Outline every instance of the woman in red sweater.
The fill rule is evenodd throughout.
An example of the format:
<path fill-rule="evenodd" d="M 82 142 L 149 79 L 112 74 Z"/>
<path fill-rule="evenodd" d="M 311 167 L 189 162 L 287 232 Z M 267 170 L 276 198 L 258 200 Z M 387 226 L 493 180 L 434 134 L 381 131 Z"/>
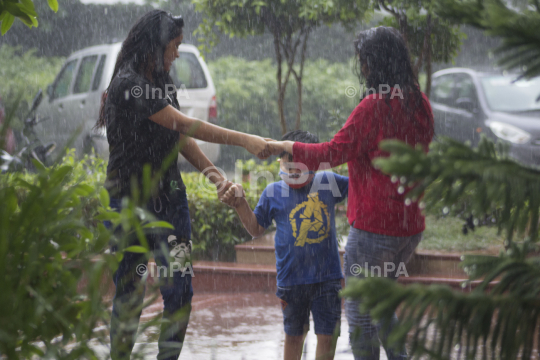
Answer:
<path fill-rule="evenodd" d="M 398 139 L 414 146 L 421 144 L 426 151 L 433 136 L 433 116 L 428 99 L 419 89 L 418 81 L 413 72 L 406 43 L 398 31 L 388 27 L 377 27 L 360 33 L 354 43 L 358 62 L 359 76 L 368 89 L 362 100 L 349 117 L 343 127 L 330 142 L 315 144 L 306 144 L 295 142 L 276 142 L 271 145 L 274 154 L 286 151 L 292 154 L 294 162 L 303 163 L 311 170 L 316 170 L 324 163 L 334 167 L 347 162 L 349 171 L 349 189 L 348 218 L 351 228 L 346 247 L 344 270 L 346 279 L 363 276 L 361 270 L 366 268 L 387 277 L 395 279 L 406 273 L 405 265 L 420 241 L 425 227 L 425 220 L 418 203 L 405 201 L 404 187 L 391 181 L 390 177 L 377 170 L 371 163 L 374 158 L 388 155 L 379 149 L 379 142 L 386 139 Z M 387 333 L 380 333 L 381 324 L 374 324 L 369 315 L 359 314 L 359 301 L 347 300 L 345 306 L 349 327 L 351 344 L 356 360 L 370 360 L 379 359 L 380 339 L 387 353 L 388 359 L 406 359 L 405 349 L 385 348 Z"/>

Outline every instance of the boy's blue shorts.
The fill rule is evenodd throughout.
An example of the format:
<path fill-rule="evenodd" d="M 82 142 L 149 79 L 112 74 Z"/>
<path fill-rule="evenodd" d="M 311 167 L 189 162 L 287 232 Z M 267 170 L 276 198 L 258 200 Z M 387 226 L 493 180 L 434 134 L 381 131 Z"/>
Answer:
<path fill-rule="evenodd" d="M 310 310 L 313 315 L 315 330 L 315 334 L 320 335 L 339 335 L 341 315 L 341 300 L 338 295 L 339 292 L 342 288 L 341 283 L 341 279 L 337 279 L 313 284 L 298 285 L 283 287 L 278 286 L 276 296 L 280 299 L 284 320 L 284 329 L 286 334 L 290 336 L 300 336 L 309 331 L 309 320 Z"/>

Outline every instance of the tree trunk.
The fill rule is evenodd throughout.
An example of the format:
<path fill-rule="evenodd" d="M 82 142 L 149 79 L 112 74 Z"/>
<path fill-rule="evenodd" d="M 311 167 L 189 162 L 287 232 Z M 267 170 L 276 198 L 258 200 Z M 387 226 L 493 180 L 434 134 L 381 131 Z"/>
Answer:
<path fill-rule="evenodd" d="M 302 110 L 302 86 L 303 72 L 305 60 L 305 56 L 310 29 L 308 29 L 305 34 L 302 49 L 299 74 L 298 77 L 295 73 L 295 77 L 297 85 L 297 95 L 298 99 L 296 120 L 295 129 L 298 130 L 300 129 Z"/>
<path fill-rule="evenodd" d="M 274 43 L 276 55 L 277 67 L 277 74 L 278 100 L 278 111 L 282 133 L 284 135 L 287 131 L 287 126 L 285 117 L 284 112 L 284 100 L 286 87 L 282 83 L 282 57 L 280 48 L 279 35 L 278 31 L 276 26 L 274 33 Z"/>
<path fill-rule="evenodd" d="M 425 51 L 426 51 L 425 57 L 426 69 L 426 82 L 425 93 L 428 98 L 430 97 L 431 88 L 432 66 L 432 61 L 431 57 L 432 47 L 431 35 L 432 31 L 432 18 L 430 13 L 427 19 L 427 27 L 426 31 L 428 34 Z"/>

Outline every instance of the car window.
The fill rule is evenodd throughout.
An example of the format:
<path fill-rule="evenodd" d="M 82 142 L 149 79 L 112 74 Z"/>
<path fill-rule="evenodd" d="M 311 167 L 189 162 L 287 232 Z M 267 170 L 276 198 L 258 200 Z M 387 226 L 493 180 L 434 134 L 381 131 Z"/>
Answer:
<path fill-rule="evenodd" d="M 69 94 L 70 87 L 73 76 L 74 71 L 78 60 L 73 60 L 68 62 L 59 75 L 55 84 L 52 97 L 53 99 L 65 97 Z"/>
<path fill-rule="evenodd" d="M 101 79 L 106 59 L 106 55 L 102 55 L 99 62 L 94 78 L 92 86 L 92 91 L 94 91 L 98 89 L 101 82 Z"/>
<path fill-rule="evenodd" d="M 432 85 L 432 97 L 431 101 L 449 106 L 453 106 L 455 102 L 455 94 L 454 90 L 455 86 L 454 81 L 455 78 L 454 75 L 443 75 L 434 79 Z"/>
<path fill-rule="evenodd" d="M 476 88 L 474 83 L 472 79 L 469 75 L 461 75 L 457 77 L 455 84 L 456 92 L 456 99 L 463 98 L 469 98 L 473 101 L 475 101 L 477 97 L 476 92 Z"/>
<path fill-rule="evenodd" d="M 98 56 L 94 55 L 92 56 L 87 56 L 82 59 L 77 75 L 73 91 L 74 94 L 88 92 L 90 89 L 91 82 Z"/>
<path fill-rule="evenodd" d="M 176 86 L 179 87 L 184 86 L 188 89 L 193 89 L 206 88 L 208 85 L 204 72 L 195 54 L 184 52 L 179 52 L 179 58 L 174 61 L 171 69 L 170 74 Z"/>
<path fill-rule="evenodd" d="M 456 82 L 455 80 L 456 101 L 467 99 L 471 100 L 471 105 L 474 110 L 478 105 L 478 99 L 477 94 L 476 87 L 471 76 L 464 74 L 456 76 Z"/>
<path fill-rule="evenodd" d="M 507 76 L 493 75 L 481 78 L 482 87 L 490 109 L 494 111 L 506 111 L 510 112 L 517 111 L 536 111 L 540 110 L 540 78 L 534 78 L 529 80 L 523 79 L 516 81 L 516 76 L 509 75 Z"/>

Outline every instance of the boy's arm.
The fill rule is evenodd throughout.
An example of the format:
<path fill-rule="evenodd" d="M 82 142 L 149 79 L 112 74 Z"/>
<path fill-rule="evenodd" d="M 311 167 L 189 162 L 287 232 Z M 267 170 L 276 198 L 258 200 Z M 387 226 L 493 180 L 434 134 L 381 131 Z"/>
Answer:
<path fill-rule="evenodd" d="M 255 214 L 252 210 L 246 198 L 245 197 L 245 193 L 241 185 L 237 184 L 233 184 L 227 191 L 223 197 L 223 202 L 232 207 L 236 210 L 240 218 L 242 223 L 245 228 L 253 237 L 257 237 L 261 235 L 265 232 L 265 228 L 259 224 Z"/>
<path fill-rule="evenodd" d="M 246 229 L 253 237 L 257 237 L 261 235 L 265 232 L 265 228 L 261 226 L 258 222 L 254 212 L 252 210 L 246 198 L 242 198 L 238 203 L 238 204 L 235 208 L 240 218 L 242 223 Z"/>

